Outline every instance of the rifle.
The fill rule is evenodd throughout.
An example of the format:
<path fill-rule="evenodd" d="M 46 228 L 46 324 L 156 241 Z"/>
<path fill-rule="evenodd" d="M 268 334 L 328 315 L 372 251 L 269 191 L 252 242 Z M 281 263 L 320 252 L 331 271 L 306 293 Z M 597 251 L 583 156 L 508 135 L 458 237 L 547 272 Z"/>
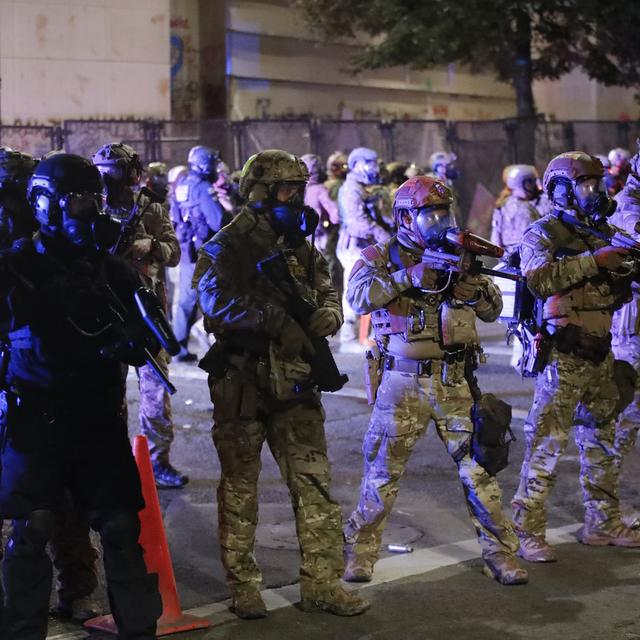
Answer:
<path fill-rule="evenodd" d="M 153 334 L 160 344 L 169 354 L 175 356 L 180 352 L 180 346 L 156 296 L 151 290 L 145 287 L 139 287 L 134 294 L 134 300 L 142 318 L 149 331 Z M 125 333 L 124 338 L 114 345 L 101 349 L 100 354 L 107 357 L 116 353 L 118 349 L 124 346 L 130 346 L 141 349 L 145 358 L 145 363 L 149 365 L 162 385 L 169 394 L 174 395 L 177 390 L 161 369 L 157 361 L 147 346 L 132 344 L 131 337 L 126 331 L 128 311 L 126 307 L 110 286 L 105 283 L 104 288 L 108 295 L 111 309 L 114 319 L 121 323 L 121 328 Z"/>
<path fill-rule="evenodd" d="M 66 316 L 66 321 L 75 331 L 88 338 L 94 338 L 108 331 L 117 325 L 120 333 L 125 334 L 117 343 L 102 348 L 99 353 L 104 357 L 113 358 L 118 350 L 124 347 L 140 348 L 145 357 L 145 363 L 150 366 L 167 392 L 173 395 L 177 390 L 164 373 L 148 347 L 136 344 L 130 333 L 126 331 L 128 323 L 129 312 L 126 306 L 108 284 L 104 283 L 102 289 L 107 295 L 111 316 L 102 327 L 92 330 L 83 329 L 70 316 Z M 171 355 L 177 355 L 180 347 L 169 323 L 155 294 L 145 287 L 141 287 L 134 292 L 134 299 L 141 316 L 148 329 L 156 338 L 164 349 Z M 7 267 L 9 272 L 30 292 L 35 292 L 36 285 L 13 265 L 9 263 Z"/>
<path fill-rule="evenodd" d="M 120 228 L 116 241 L 108 251 L 113 255 L 121 255 L 124 244 L 129 242 L 134 233 L 141 221 L 143 216 L 150 204 L 155 203 L 162 203 L 163 199 L 157 194 L 146 187 L 142 187 L 139 192 L 135 202 L 128 216 L 119 222 Z M 146 196 L 147 201 L 143 207 L 141 203 L 142 196 Z"/>
<path fill-rule="evenodd" d="M 438 236 L 435 249 L 426 248 L 423 253 L 422 261 L 435 270 L 446 271 L 450 273 L 467 273 L 471 275 L 481 274 L 500 277 L 519 282 L 524 280 L 523 276 L 515 271 L 486 268 L 479 258 L 481 256 L 500 258 L 504 255 L 504 249 L 467 230 L 462 230 L 456 227 L 447 228 Z"/>
<path fill-rule="evenodd" d="M 261 261 L 257 265 L 258 271 L 267 277 L 272 284 L 284 295 L 286 300 L 287 310 L 301 327 L 314 347 L 315 353 L 310 361 L 312 379 L 321 391 L 335 392 L 341 389 L 348 381 L 348 375 L 340 373 L 330 349 L 326 338 L 317 336 L 308 330 L 310 317 L 317 308 L 313 303 L 301 295 L 289 270 L 284 253 L 280 251 Z"/>
<path fill-rule="evenodd" d="M 631 235 L 620 229 L 606 225 L 607 231 L 598 228 L 587 224 L 568 214 L 563 213 L 561 220 L 569 224 L 579 230 L 604 241 L 608 244 L 613 247 L 626 249 L 633 260 L 640 260 L 640 243 L 635 240 Z M 636 228 L 635 230 L 640 234 L 640 229 Z M 635 226 L 640 228 L 640 222 Z"/>

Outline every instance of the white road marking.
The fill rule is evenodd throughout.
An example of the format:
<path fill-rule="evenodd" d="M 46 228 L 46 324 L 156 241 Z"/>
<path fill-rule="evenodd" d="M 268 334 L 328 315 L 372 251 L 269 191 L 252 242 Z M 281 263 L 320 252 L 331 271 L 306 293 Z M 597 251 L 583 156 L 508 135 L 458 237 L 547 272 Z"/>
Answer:
<path fill-rule="evenodd" d="M 369 583 L 360 584 L 353 588 L 364 589 L 425 573 L 480 557 L 478 541 L 474 538 L 394 556 L 384 558 L 377 563 L 373 580 Z M 299 586 L 295 584 L 275 589 L 266 589 L 261 592 L 268 610 L 272 611 L 293 605 L 299 600 Z M 205 618 L 211 618 L 212 625 L 219 625 L 238 618 L 228 610 L 230 599 L 187 610 L 183 613 Z M 574 535 L 581 526 L 578 522 L 547 530 L 547 539 L 552 545 L 577 542 Z M 46 640 L 77 640 L 87 637 L 87 631 L 78 631 L 50 636 Z"/>

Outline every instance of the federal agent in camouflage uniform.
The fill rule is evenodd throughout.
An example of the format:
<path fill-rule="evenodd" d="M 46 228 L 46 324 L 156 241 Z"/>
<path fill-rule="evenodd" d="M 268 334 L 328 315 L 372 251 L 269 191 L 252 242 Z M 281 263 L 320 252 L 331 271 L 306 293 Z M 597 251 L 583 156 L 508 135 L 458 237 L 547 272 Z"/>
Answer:
<path fill-rule="evenodd" d="M 218 200 L 214 183 L 217 179 L 217 166 L 219 162 L 219 153 L 208 147 L 199 145 L 192 148 L 188 155 L 189 173 L 175 185 L 171 206 L 171 217 L 174 223 L 181 250 L 177 306 L 174 319 L 174 332 L 182 348 L 177 357 L 178 361 L 191 362 L 198 360 L 197 355 L 189 352 L 188 345 L 191 330 L 197 318 L 197 296 L 191 286 L 198 249 L 231 219 L 231 215 L 222 206 Z"/>
<path fill-rule="evenodd" d="M 207 329 L 214 333 L 217 341 L 200 365 L 210 372 L 211 395 L 214 406 L 213 440 L 222 466 L 218 495 L 219 532 L 223 563 L 232 593 L 234 613 L 243 618 L 265 617 L 266 610 L 259 591 L 261 575 L 253 554 L 258 511 L 257 487 L 262 446 L 267 442 L 291 494 L 301 554 L 300 585 L 303 611 L 324 610 L 340 615 L 355 615 L 367 609 L 369 603 L 343 590 L 339 582 L 343 571 L 341 509 L 329 494 L 329 469 L 320 396 L 310 378 L 309 353 L 313 348 L 305 332 L 288 311 L 283 294 L 258 269 L 257 263 L 279 251 L 284 252 L 290 272 L 302 294 L 317 305 L 307 328 L 320 337 L 336 333 L 342 322 L 340 303 L 332 286 L 326 263 L 305 239 L 318 219 L 316 213 L 304 207 L 304 188 L 309 174 L 300 159 L 281 150 L 268 150 L 250 157 L 243 170 L 239 190 L 248 203 L 233 220 L 200 250 L 194 281 Z"/>
<path fill-rule="evenodd" d="M 616 358 L 630 363 L 640 375 L 640 291 L 637 283 L 633 284 L 633 298 L 614 314 L 612 328 L 612 349 Z M 616 196 L 617 208 L 610 220 L 611 224 L 622 229 L 640 241 L 640 151 L 631 158 L 631 170 L 624 187 Z M 615 459 L 616 468 L 619 475 L 624 458 L 634 446 L 640 426 L 640 377 L 639 375 L 633 400 L 621 414 L 616 422 Z M 636 527 L 640 524 L 638 512 L 622 517 L 625 522 Z"/>
<path fill-rule="evenodd" d="M 337 254 L 343 268 L 344 277 L 343 310 L 345 323 L 340 333 L 341 340 L 350 341 L 358 336 L 358 316 L 349 306 L 346 299 L 346 290 L 349 275 L 363 248 L 374 242 L 386 241 L 390 234 L 382 223 L 380 213 L 376 207 L 377 198 L 368 193 L 366 187 L 377 183 L 378 179 L 377 153 L 369 148 L 360 147 L 352 150 L 348 158 L 349 171 L 344 184 L 339 188 L 338 201 L 341 227 L 339 236 Z"/>
<path fill-rule="evenodd" d="M 580 452 L 582 489 L 585 508 L 585 522 L 580 539 L 585 544 L 629 546 L 640 546 L 640 533 L 629 530 L 620 520 L 615 459 L 615 415 L 619 392 L 614 378 L 610 328 L 613 312 L 629 297 L 631 284 L 628 275 L 617 274 L 625 259 L 625 251 L 610 247 L 606 242 L 579 230 L 574 222 L 602 218 L 611 213 L 613 207 L 602 182 L 603 168 L 597 159 L 582 152 L 568 152 L 554 158 L 545 171 L 543 185 L 555 207 L 554 211 L 529 227 L 520 245 L 521 267 L 530 289 L 543 303 L 543 329 L 551 346 L 548 362 L 537 378 L 534 401 L 524 426 L 527 443 L 518 489 L 513 499 L 514 520 L 521 544 L 520 556 L 532 562 L 550 562 L 557 558 L 545 538 L 547 520 L 545 504 L 556 477 L 556 465 L 566 446 L 576 410 L 589 417 L 576 426 L 575 437 Z"/>
<path fill-rule="evenodd" d="M 300 157 L 309 171 L 309 179 L 305 191 L 305 205 L 312 207 L 320 215 L 320 220 L 314 235 L 315 246 L 326 259 L 334 288 L 342 288 L 343 271 L 336 253 L 339 230 L 339 220 L 338 207 L 336 201 L 332 199 L 328 187 L 320 180 L 321 174 L 320 157 L 313 154 L 307 154 Z"/>
<path fill-rule="evenodd" d="M 101 173 L 105 184 L 106 206 L 107 213 L 119 220 L 127 219 L 134 208 L 144 212 L 138 225 L 120 245 L 119 254 L 128 259 L 140 274 L 145 285 L 156 294 L 165 309 L 167 304 L 163 275 L 164 266 L 175 267 L 180 259 L 180 249 L 171 221 L 165 208 L 158 202 L 153 202 L 143 193 L 134 194 L 132 188 L 140 181 L 142 170 L 136 151 L 128 145 L 120 143 L 110 143 L 101 147 L 92 158 Z M 170 396 L 148 364 L 138 368 L 140 398 L 139 415 L 141 433 L 148 438 L 156 483 L 159 488 L 180 488 L 188 482 L 188 477 L 175 469 L 169 461 L 169 454 L 174 435 L 172 412 Z M 170 357 L 166 350 L 161 350 L 156 359 L 164 373 L 168 378 Z"/>
<path fill-rule="evenodd" d="M 491 242 L 505 249 L 505 253 L 511 255 L 518 247 L 525 230 L 531 223 L 540 218 L 540 214 L 535 207 L 534 201 L 540 193 L 537 186 L 538 176 L 535 166 L 527 165 L 509 165 L 503 173 L 506 186 L 511 193 L 493 210 L 492 225 Z"/>
<path fill-rule="evenodd" d="M 440 438 L 457 465 L 472 520 L 477 532 L 487 573 L 503 584 L 520 584 L 527 581 L 527 573 L 518 566 L 514 556 L 519 544 L 510 522 L 503 514 L 499 484 L 470 454 L 469 447 L 474 429 L 470 417 L 473 401 L 465 370 L 476 356 L 478 338 L 475 327 L 476 316 L 487 323 L 495 320 L 503 306 L 498 288 L 487 277 L 462 275 L 452 287 L 445 274 L 433 270 L 420 260 L 425 246 L 451 223 L 452 193 L 443 182 L 429 177 L 417 176 L 405 182 L 398 190 L 394 204 L 397 234 L 388 241 L 369 246 L 362 251 L 349 280 L 347 298 L 357 312 L 372 314 L 372 324 L 381 354 L 382 377 L 363 447 L 365 467 L 359 504 L 349 519 L 344 532 L 346 565 L 345 580 L 357 582 L 370 580 L 378 555 L 382 535 L 399 489 L 399 483 L 415 443 L 432 420 Z"/>

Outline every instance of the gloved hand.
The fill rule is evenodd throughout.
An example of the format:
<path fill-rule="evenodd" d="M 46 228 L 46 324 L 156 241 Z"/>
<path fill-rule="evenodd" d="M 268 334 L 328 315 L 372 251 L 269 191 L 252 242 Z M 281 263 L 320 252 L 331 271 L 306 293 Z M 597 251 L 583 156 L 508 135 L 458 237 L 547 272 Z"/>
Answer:
<path fill-rule="evenodd" d="M 478 298 L 481 281 L 479 277 L 466 274 L 463 274 L 458 280 L 454 286 L 453 291 L 453 297 L 462 302 L 469 302 Z"/>
<path fill-rule="evenodd" d="M 147 255 L 151 251 L 152 245 L 152 238 L 142 238 L 134 241 L 131 246 L 127 253 L 131 258 L 135 259 L 139 259 Z"/>
<path fill-rule="evenodd" d="M 422 289 L 433 290 L 436 285 L 438 276 L 437 272 L 429 267 L 426 263 L 421 262 L 406 269 L 413 286 Z"/>
<path fill-rule="evenodd" d="M 312 313 L 309 323 L 309 328 L 316 336 L 323 337 L 335 334 L 340 326 L 340 317 L 337 311 L 327 308 L 320 308 Z"/>
<path fill-rule="evenodd" d="M 595 251 L 593 255 L 599 268 L 605 269 L 611 271 L 616 271 L 621 266 L 628 254 L 628 250 L 622 248 L 606 246 Z"/>
<path fill-rule="evenodd" d="M 282 327 L 279 338 L 280 344 L 279 354 L 285 360 L 293 360 L 297 357 L 304 355 L 314 356 L 315 351 L 311 342 L 303 330 L 298 323 L 292 320 L 287 320 Z"/>

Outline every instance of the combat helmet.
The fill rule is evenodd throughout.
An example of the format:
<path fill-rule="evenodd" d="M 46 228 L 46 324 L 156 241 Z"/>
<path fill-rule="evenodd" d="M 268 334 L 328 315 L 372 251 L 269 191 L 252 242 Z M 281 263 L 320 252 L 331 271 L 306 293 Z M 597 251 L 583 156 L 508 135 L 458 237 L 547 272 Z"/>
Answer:
<path fill-rule="evenodd" d="M 263 201 L 269 198 L 273 186 L 282 182 L 293 182 L 306 183 L 309 178 L 309 173 L 305 164 L 296 156 L 283 150 L 275 149 L 268 149 L 253 155 L 246 161 L 241 173 L 239 187 L 239 195 L 250 203 Z"/>
<path fill-rule="evenodd" d="M 100 147 L 92 157 L 92 161 L 106 181 L 111 180 L 131 186 L 138 184 L 142 174 L 143 168 L 138 155 L 134 148 L 127 144 L 120 142 L 111 142 Z"/>

